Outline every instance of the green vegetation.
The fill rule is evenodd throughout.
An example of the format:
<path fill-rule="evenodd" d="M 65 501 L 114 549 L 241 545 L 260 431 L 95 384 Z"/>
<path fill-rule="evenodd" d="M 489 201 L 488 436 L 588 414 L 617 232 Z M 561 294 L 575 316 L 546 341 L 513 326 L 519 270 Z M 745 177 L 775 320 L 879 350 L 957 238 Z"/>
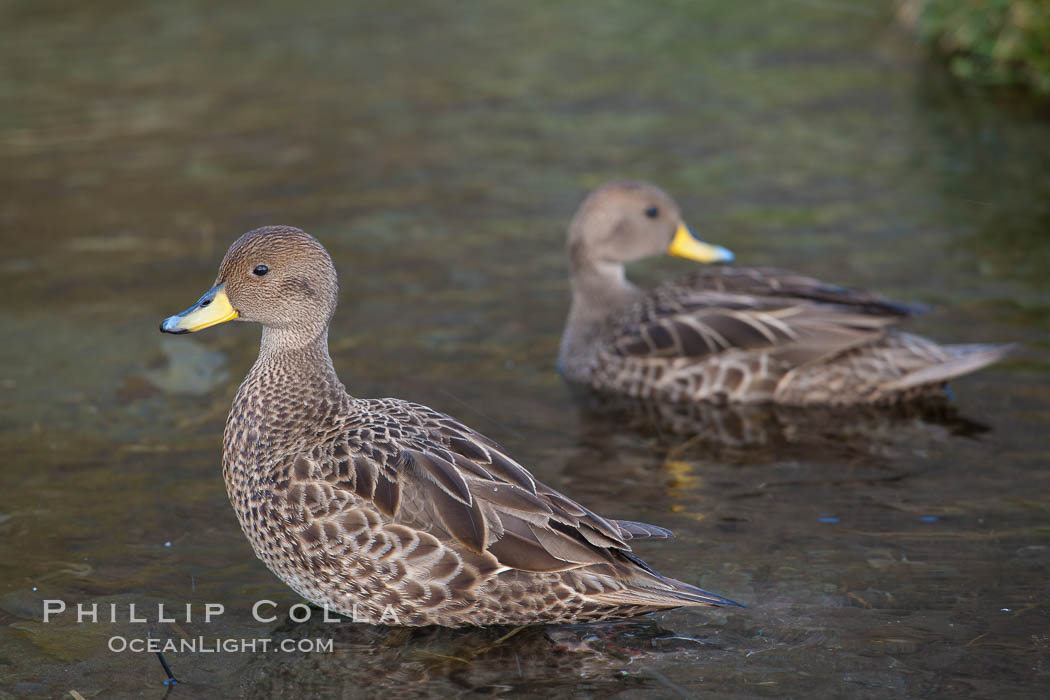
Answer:
<path fill-rule="evenodd" d="M 1050 94 L 1050 3 L 1046 0 L 899 0 L 899 14 L 905 24 L 914 28 L 925 43 L 947 57 L 951 71 L 958 77 L 989 85 L 1025 85 L 1042 94 Z"/>

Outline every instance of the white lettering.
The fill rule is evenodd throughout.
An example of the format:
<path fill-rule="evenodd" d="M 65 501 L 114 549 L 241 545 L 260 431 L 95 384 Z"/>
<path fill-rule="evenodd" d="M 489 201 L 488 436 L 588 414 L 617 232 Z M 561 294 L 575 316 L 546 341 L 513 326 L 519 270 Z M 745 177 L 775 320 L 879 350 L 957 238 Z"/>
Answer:
<path fill-rule="evenodd" d="M 164 604 L 158 604 L 158 616 L 157 623 L 173 623 L 176 621 L 175 618 L 166 618 L 164 615 Z"/>
<path fill-rule="evenodd" d="M 400 626 L 400 620 L 392 605 L 387 604 L 380 618 L 380 622 L 384 624 L 391 624 L 396 626 Z M 386 622 L 388 616 L 391 618 L 392 622 Z"/>
<path fill-rule="evenodd" d="M 97 604 L 91 603 L 90 608 L 85 607 L 85 604 L 78 603 L 77 608 L 77 623 L 82 624 L 85 618 L 90 617 L 90 621 L 93 623 L 97 623 Z"/>
<path fill-rule="evenodd" d="M 272 601 L 264 599 L 265 600 L 260 600 L 255 603 L 252 608 L 252 615 L 255 620 L 261 623 L 265 623 L 274 622 L 276 619 L 276 615 L 265 618 L 260 616 L 260 607 L 265 604 L 276 608 L 276 603 Z"/>
<path fill-rule="evenodd" d="M 109 638 L 108 643 L 108 647 L 111 652 L 119 653 L 125 651 L 128 645 L 127 639 L 121 636 L 114 636 Z"/>
<path fill-rule="evenodd" d="M 311 616 L 310 608 L 306 605 L 298 602 L 289 609 L 289 617 L 295 622 L 305 622 L 309 620 Z M 300 617 L 296 617 L 296 610 L 298 607 L 304 611 L 304 616 Z"/>
<path fill-rule="evenodd" d="M 210 623 L 212 616 L 218 616 L 224 614 L 224 605 L 219 603 L 207 603 L 205 606 L 205 623 Z"/>
<path fill-rule="evenodd" d="M 141 618 L 135 618 L 135 611 L 136 605 L 132 602 L 129 606 L 129 623 L 145 623 L 148 621 L 145 617 Z"/>
<path fill-rule="evenodd" d="M 44 600 L 44 605 L 43 622 L 48 624 L 51 614 L 59 614 L 65 611 L 66 605 L 64 601 L 55 599 Z"/>

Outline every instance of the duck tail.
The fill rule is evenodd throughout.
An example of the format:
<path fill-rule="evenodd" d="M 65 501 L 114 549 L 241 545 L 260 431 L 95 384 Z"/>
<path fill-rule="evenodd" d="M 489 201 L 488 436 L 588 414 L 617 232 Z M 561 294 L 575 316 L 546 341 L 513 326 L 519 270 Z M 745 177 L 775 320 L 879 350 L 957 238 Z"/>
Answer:
<path fill-rule="evenodd" d="M 1016 344 L 993 345 L 989 344 L 961 344 L 944 346 L 940 348 L 949 356 L 947 360 L 913 371 L 882 386 L 882 391 L 888 393 L 905 391 L 935 384 L 943 384 L 960 376 L 971 373 L 1001 360 L 1016 348 Z"/>
<path fill-rule="evenodd" d="M 674 586 L 675 597 L 689 602 L 685 604 L 695 605 L 716 606 L 748 607 L 740 603 L 702 589 L 687 583 L 667 577 L 662 577 L 665 582 Z"/>
<path fill-rule="evenodd" d="M 621 520 L 617 520 L 613 521 L 619 528 L 622 536 L 625 541 L 635 539 L 666 539 L 675 537 L 673 532 L 665 528 L 641 522 Z"/>
<path fill-rule="evenodd" d="M 742 604 L 684 582 L 659 574 L 634 554 L 628 551 L 617 552 L 632 565 L 634 571 L 626 586 L 620 589 L 603 592 L 599 596 L 603 602 L 622 605 L 643 606 L 654 609 L 667 609 L 686 606 L 724 606 L 747 607 Z"/>
<path fill-rule="evenodd" d="M 635 585 L 620 590 L 604 592 L 597 596 L 604 603 L 610 603 L 627 606 L 643 606 L 655 610 L 691 606 L 725 607 L 725 606 L 746 607 L 742 604 L 716 594 L 677 580 L 660 576 L 658 582 L 635 583 Z"/>

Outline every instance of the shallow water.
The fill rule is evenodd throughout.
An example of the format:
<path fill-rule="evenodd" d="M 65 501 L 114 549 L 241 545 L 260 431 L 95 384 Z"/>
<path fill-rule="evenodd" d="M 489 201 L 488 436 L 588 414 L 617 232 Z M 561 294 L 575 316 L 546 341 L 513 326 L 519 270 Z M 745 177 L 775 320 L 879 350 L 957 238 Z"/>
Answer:
<path fill-rule="evenodd" d="M 4 253 L 0 258 L 0 448 L 0 697 L 162 697 L 164 674 L 153 654 L 108 651 L 113 637 L 334 639 L 333 653 L 173 653 L 166 656 L 180 681 L 172 698 L 544 693 L 550 696 L 1045 697 L 1050 690 L 1050 449 L 1050 280 L 1050 111 L 1015 94 L 967 92 L 928 66 L 885 9 L 867 2 L 704 2 L 414 4 L 381 9 L 375 4 L 269 2 L 252 11 L 209 3 L 9 2 L 0 7 L 0 208 Z M 284 620 L 295 599 L 252 555 L 227 502 L 218 465 L 222 426 L 234 389 L 253 359 L 259 331 L 237 324 L 178 339 L 156 333 L 158 320 L 189 305 L 209 286 L 226 245 L 245 230 L 271 222 L 300 225 L 326 243 L 341 273 L 341 304 L 331 333 L 334 362 L 352 393 L 415 399 L 454 414 L 504 444 L 542 479 L 605 515 L 670 526 L 679 538 L 638 548 L 656 569 L 748 604 L 747 610 L 680 610 L 621 625 L 526 630 L 416 631 Z M 553 370 L 566 301 L 563 227 L 588 188 L 623 175 L 651 179 L 675 194 L 694 230 L 733 249 L 742 262 L 780 266 L 938 306 L 908 328 L 954 342 L 1017 341 L 1025 347 L 1006 363 L 955 383 L 952 408 L 934 415 L 725 413 L 699 416 L 649 407 L 642 415 L 576 402 Z M 42 599 L 118 605 L 124 621 L 78 624 L 70 613 L 43 625 Z M 192 622 L 128 624 L 128 604 L 147 610 L 193 603 Z M 636 265 L 631 274 L 648 282 L 689 269 L 683 261 L 657 260 Z M 263 598 L 279 603 L 274 623 L 253 620 L 250 603 Z M 227 613 L 205 625 L 198 616 L 206 602 L 224 602 Z"/>

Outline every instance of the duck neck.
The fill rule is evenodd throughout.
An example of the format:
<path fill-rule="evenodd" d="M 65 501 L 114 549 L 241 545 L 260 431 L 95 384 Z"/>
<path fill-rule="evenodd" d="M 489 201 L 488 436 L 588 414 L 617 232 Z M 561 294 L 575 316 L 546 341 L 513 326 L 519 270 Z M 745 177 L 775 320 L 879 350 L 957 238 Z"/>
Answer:
<path fill-rule="evenodd" d="M 559 368 L 571 379 L 581 379 L 594 352 L 596 342 L 611 319 L 618 316 L 643 297 L 644 292 L 626 279 L 624 264 L 608 262 L 589 262 L 574 266 L 570 279 L 572 294 L 572 300 L 559 352 Z"/>
<path fill-rule="evenodd" d="M 263 327 L 260 354 L 247 378 L 263 384 L 272 389 L 278 387 L 286 394 L 300 394 L 306 397 L 331 397 L 345 394 L 346 390 L 337 375 L 328 349 L 328 334 L 326 326 L 314 333 L 291 332 L 286 329 Z"/>
<path fill-rule="evenodd" d="M 256 365 L 264 362 L 285 364 L 290 362 L 298 366 L 317 368 L 325 368 L 334 375 L 334 370 L 328 350 L 327 337 L 327 328 L 305 330 L 297 327 L 289 328 L 263 326 L 262 331 L 259 356 Z"/>
<path fill-rule="evenodd" d="M 240 441 L 251 435 L 252 449 L 259 449 L 272 439 L 286 445 L 311 436 L 304 434 L 305 426 L 316 425 L 341 414 L 352 399 L 337 376 L 328 351 L 326 329 L 308 338 L 297 336 L 300 342 L 289 342 L 289 337 L 280 329 L 264 328 L 259 356 L 238 390 L 227 427 L 226 441 Z"/>

